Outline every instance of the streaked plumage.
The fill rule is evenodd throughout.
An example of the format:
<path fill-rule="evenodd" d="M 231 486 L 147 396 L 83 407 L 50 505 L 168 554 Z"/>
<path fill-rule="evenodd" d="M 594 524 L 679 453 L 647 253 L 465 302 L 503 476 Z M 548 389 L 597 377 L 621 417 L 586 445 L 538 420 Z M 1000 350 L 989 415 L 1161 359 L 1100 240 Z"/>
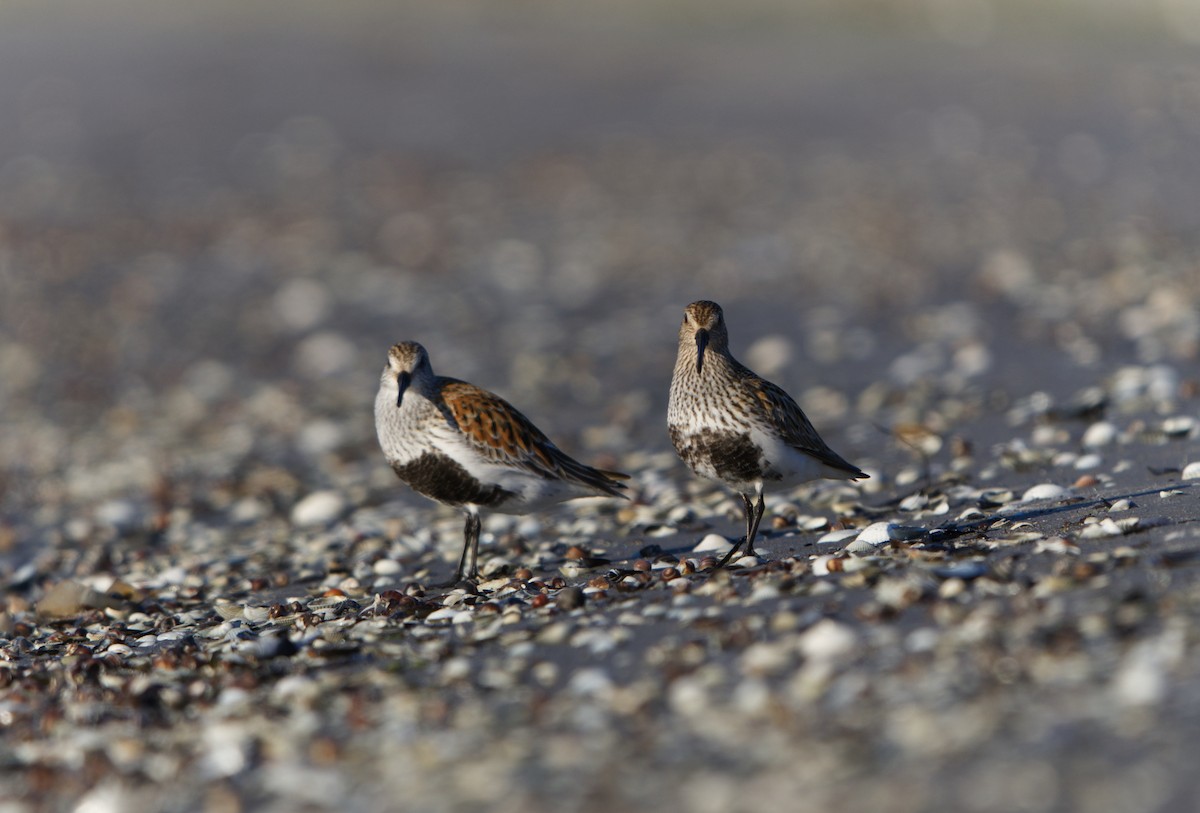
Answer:
<path fill-rule="evenodd" d="M 747 555 L 754 555 L 753 545 L 764 508 L 763 493 L 766 483 L 785 488 L 814 479 L 860 479 L 868 476 L 828 447 L 792 398 L 778 386 L 760 377 L 733 358 L 728 347 L 728 335 L 720 305 L 703 299 L 687 306 L 679 335 L 679 348 L 670 391 L 668 423 L 672 443 L 683 461 L 699 475 L 725 483 L 741 494 L 745 510 L 746 534 L 720 562 L 723 566 L 745 541 Z"/>
<path fill-rule="evenodd" d="M 587 496 L 622 496 L 624 475 L 594 469 L 566 455 L 512 405 L 492 393 L 465 382 L 435 375 L 424 347 L 414 342 L 401 342 L 390 349 L 375 402 L 376 433 L 385 456 L 401 480 L 426 497 L 467 511 L 463 552 L 453 581 L 476 578 L 480 507 L 517 515 L 535 511 L 565 500 Z"/>

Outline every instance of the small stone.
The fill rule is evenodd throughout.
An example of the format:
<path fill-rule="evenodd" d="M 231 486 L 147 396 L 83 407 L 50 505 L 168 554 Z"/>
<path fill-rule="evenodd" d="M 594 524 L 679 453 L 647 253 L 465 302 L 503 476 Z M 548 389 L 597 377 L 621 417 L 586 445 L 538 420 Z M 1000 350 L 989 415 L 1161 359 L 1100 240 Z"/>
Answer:
<path fill-rule="evenodd" d="M 845 570 L 844 564 L 846 560 L 839 556 L 829 555 L 820 556 L 813 560 L 811 571 L 814 575 L 819 576 L 829 575 L 830 573 L 841 572 Z"/>
<path fill-rule="evenodd" d="M 1081 442 L 1085 448 L 1099 448 L 1112 444 L 1118 435 L 1118 428 L 1110 422 L 1100 421 L 1090 425 L 1084 433 Z"/>
<path fill-rule="evenodd" d="M 36 610 L 39 616 L 45 618 L 69 618 L 79 615 L 86 609 L 104 609 L 120 607 L 124 602 L 117 598 L 104 594 L 73 580 L 64 580 L 51 587 L 37 603 Z"/>
<path fill-rule="evenodd" d="M 1084 527 L 1080 533 L 1080 537 L 1086 539 L 1093 539 L 1120 536 L 1125 533 L 1119 525 L 1110 518 L 1105 518 L 1099 522 L 1089 524 Z"/>
<path fill-rule="evenodd" d="M 390 576 L 398 574 L 403 570 L 402 565 L 397 561 L 390 559 L 381 559 L 376 561 L 372 567 L 373 572 L 377 575 L 384 576 Z"/>
<path fill-rule="evenodd" d="M 982 561 L 970 561 L 966 562 L 959 562 L 934 569 L 933 573 L 940 578 L 949 579 L 955 579 L 966 582 L 984 575 L 989 571 L 986 563 Z"/>
<path fill-rule="evenodd" d="M 1170 437 L 1182 437 L 1191 434 L 1196 426 L 1196 420 L 1190 416 L 1174 416 L 1164 420 L 1162 427 L 1162 431 Z"/>
<path fill-rule="evenodd" d="M 1200 461 L 1188 463 L 1182 470 L 1182 479 L 1186 480 L 1195 479 L 1200 479 Z"/>
<path fill-rule="evenodd" d="M 794 352 L 793 343 L 788 337 L 777 334 L 764 336 L 751 344 L 747 351 L 747 363 L 754 369 L 759 371 L 763 376 L 771 376 L 783 370 L 789 364 Z"/>
<path fill-rule="evenodd" d="M 960 578 L 948 578 L 939 585 L 937 592 L 939 598 L 944 599 L 952 599 L 964 593 L 967 584 Z"/>
<path fill-rule="evenodd" d="M 583 606 L 586 600 L 583 589 L 577 586 L 573 586 L 562 589 L 557 595 L 555 602 L 557 606 L 564 610 L 573 610 Z"/>
<path fill-rule="evenodd" d="M 798 643 L 800 652 L 811 661 L 833 663 L 847 659 L 856 651 L 858 643 L 857 636 L 849 626 L 826 618 L 817 622 L 800 636 Z"/>
<path fill-rule="evenodd" d="M 791 656 L 786 648 L 777 643 L 769 642 L 757 642 L 750 645 L 741 656 L 741 667 L 743 672 L 748 675 L 761 676 L 768 676 L 781 673 L 791 665 Z"/>
<path fill-rule="evenodd" d="M 346 503 L 344 498 L 338 491 L 326 490 L 311 493 L 303 498 L 292 507 L 291 518 L 293 524 L 300 527 L 310 527 L 328 524 L 342 515 L 346 508 Z"/>
<path fill-rule="evenodd" d="M 111 500 L 103 503 L 97 507 L 95 515 L 97 522 L 111 526 L 120 531 L 127 531 L 136 528 L 140 523 L 139 512 L 132 502 L 124 500 Z"/>

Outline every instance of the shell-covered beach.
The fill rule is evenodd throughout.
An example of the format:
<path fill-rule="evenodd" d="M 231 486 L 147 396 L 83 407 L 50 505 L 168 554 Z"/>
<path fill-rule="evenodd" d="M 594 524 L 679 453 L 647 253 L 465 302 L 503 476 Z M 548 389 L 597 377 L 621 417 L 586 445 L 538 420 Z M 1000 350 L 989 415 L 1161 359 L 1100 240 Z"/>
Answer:
<path fill-rule="evenodd" d="M 1200 728 L 1200 22 L 1187 4 L 965 3 L 692 5 L 662 1 L 573 8 L 548 3 L 156 5 L 18 4 L 0 8 L 0 704 L 0 811 L 700 811 L 1189 811 L 1200 803 L 1192 749 Z M 462 515 L 406 490 L 379 452 L 371 407 L 389 346 L 405 339 L 423 343 L 441 374 L 472 381 L 508 399 L 576 459 L 630 474 L 629 500 L 586 499 L 527 516 L 483 515 L 480 593 L 432 586 L 452 571 L 462 545 Z M 689 473 L 667 440 L 666 404 L 683 306 L 702 297 L 723 305 L 735 356 L 791 393 L 827 442 L 871 479 L 816 482 L 768 495 L 755 560 L 713 569 L 743 525 L 739 495 Z"/>

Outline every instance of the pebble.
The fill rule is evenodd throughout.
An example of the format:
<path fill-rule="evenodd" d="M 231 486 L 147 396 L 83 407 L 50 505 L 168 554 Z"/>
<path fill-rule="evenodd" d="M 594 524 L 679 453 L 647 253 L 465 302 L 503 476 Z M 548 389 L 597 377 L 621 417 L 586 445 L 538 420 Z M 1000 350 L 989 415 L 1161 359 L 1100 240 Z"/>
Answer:
<path fill-rule="evenodd" d="M 822 619 L 800 634 L 797 642 L 799 651 L 807 659 L 818 662 L 833 663 L 845 661 L 854 655 L 858 648 L 859 640 L 857 635 L 849 626 L 830 619 Z"/>
<path fill-rule="evenodd" d="M 1182 415 L 1168 418 L 1162 422 L 1162 431 L 1169 437 L 1177 438 L 1194 434 L 1197 426 L 1197 420 L 1190 416 Z"/>
<path fill-rule="evenodd" d="M 1189 462 L 1183 469 L 1181 476 L 1183 480 L 1200 479 L 1200 461 Z"/>
<path fill-rule="evenodd" d="M 576 586 L 562 589 L 557 595 L 555 599 L 556 605 L 562 609 L 567 611 L 576 609 L 585 605 L 586 597 L 582 588 Z"/>
<path fill-rule="evenodd" d="M 110 500 L 100 504 L 96 509 L 95 518 L 97 522 L 111 526 L 122 532 L 133 530 L 140 525 L 140 514 L 137 508 L 130 500 Z"/>
<path fill-rule="evenodd" d="M 761 676 L 768 676 L 782 673 L 792 665 L 791 648 L 780 642 L 757 642 L 748 646 L 741 656 L 741 669 L 746 675 Z M 814 648 L 820 649 L 818 644 Z"/>
<path fill-rule="evenodd" d="M 963 581 L 967 581 L 978 578 L 988 573 L 989 568 L 985 561 L 971 561 L 967 562 L 960 562 L 949 565 L 934 568 L 933 573 L 940 578 L 947 579 L 957 579 Z"/>
<path fill-rule="evenodd" d="M 378 559 L 372 566 L 372 570 L 376 575 L 383 576 L 393 576 L 402 572 L 403 568 L 401 563 L 391 559 Z"/>
<path fill-rule="evenodd" d="M 1115 521 L 1109 518 L 1105 518 L 1097 522 L 1085 525 L 1080 534 L 1081 538 L 1088 539 L 1095 539 L 1109 537 L 1122 536 L 1125 532 Z"/>
<path fill-rule="evenodd" d="M 291 522 L 298 527 L 310 527 L 326 525 L 338 519 L 348 508 L 344 497 L 340 492 L 329 490 L 314 492 L 304 497 L 293 506 L 291 513 Z"/>
<path fill-rule="evenodd" d="M 1116 440 L 1119 430 L 1113 423 L 1105 421 L 1100 421 L 1090 425 L 1084 433 L 1080 443 L 1086 448 L 1098 448 L 1110 445 Z"/>

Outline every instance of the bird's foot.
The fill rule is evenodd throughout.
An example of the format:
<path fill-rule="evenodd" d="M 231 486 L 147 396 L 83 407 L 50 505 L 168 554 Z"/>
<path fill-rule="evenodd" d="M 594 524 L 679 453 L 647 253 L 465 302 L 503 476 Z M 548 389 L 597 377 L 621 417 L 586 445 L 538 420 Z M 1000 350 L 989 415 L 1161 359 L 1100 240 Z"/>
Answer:
<path fill-rule="evenodd" d="M 737 540 L 723 558 L 719 561 L 714 569 L 719 570 L 723 568 L 732 560 L 733 560 L 742 544 L 744 543 L 746 538 L 743 536 Z"/>

